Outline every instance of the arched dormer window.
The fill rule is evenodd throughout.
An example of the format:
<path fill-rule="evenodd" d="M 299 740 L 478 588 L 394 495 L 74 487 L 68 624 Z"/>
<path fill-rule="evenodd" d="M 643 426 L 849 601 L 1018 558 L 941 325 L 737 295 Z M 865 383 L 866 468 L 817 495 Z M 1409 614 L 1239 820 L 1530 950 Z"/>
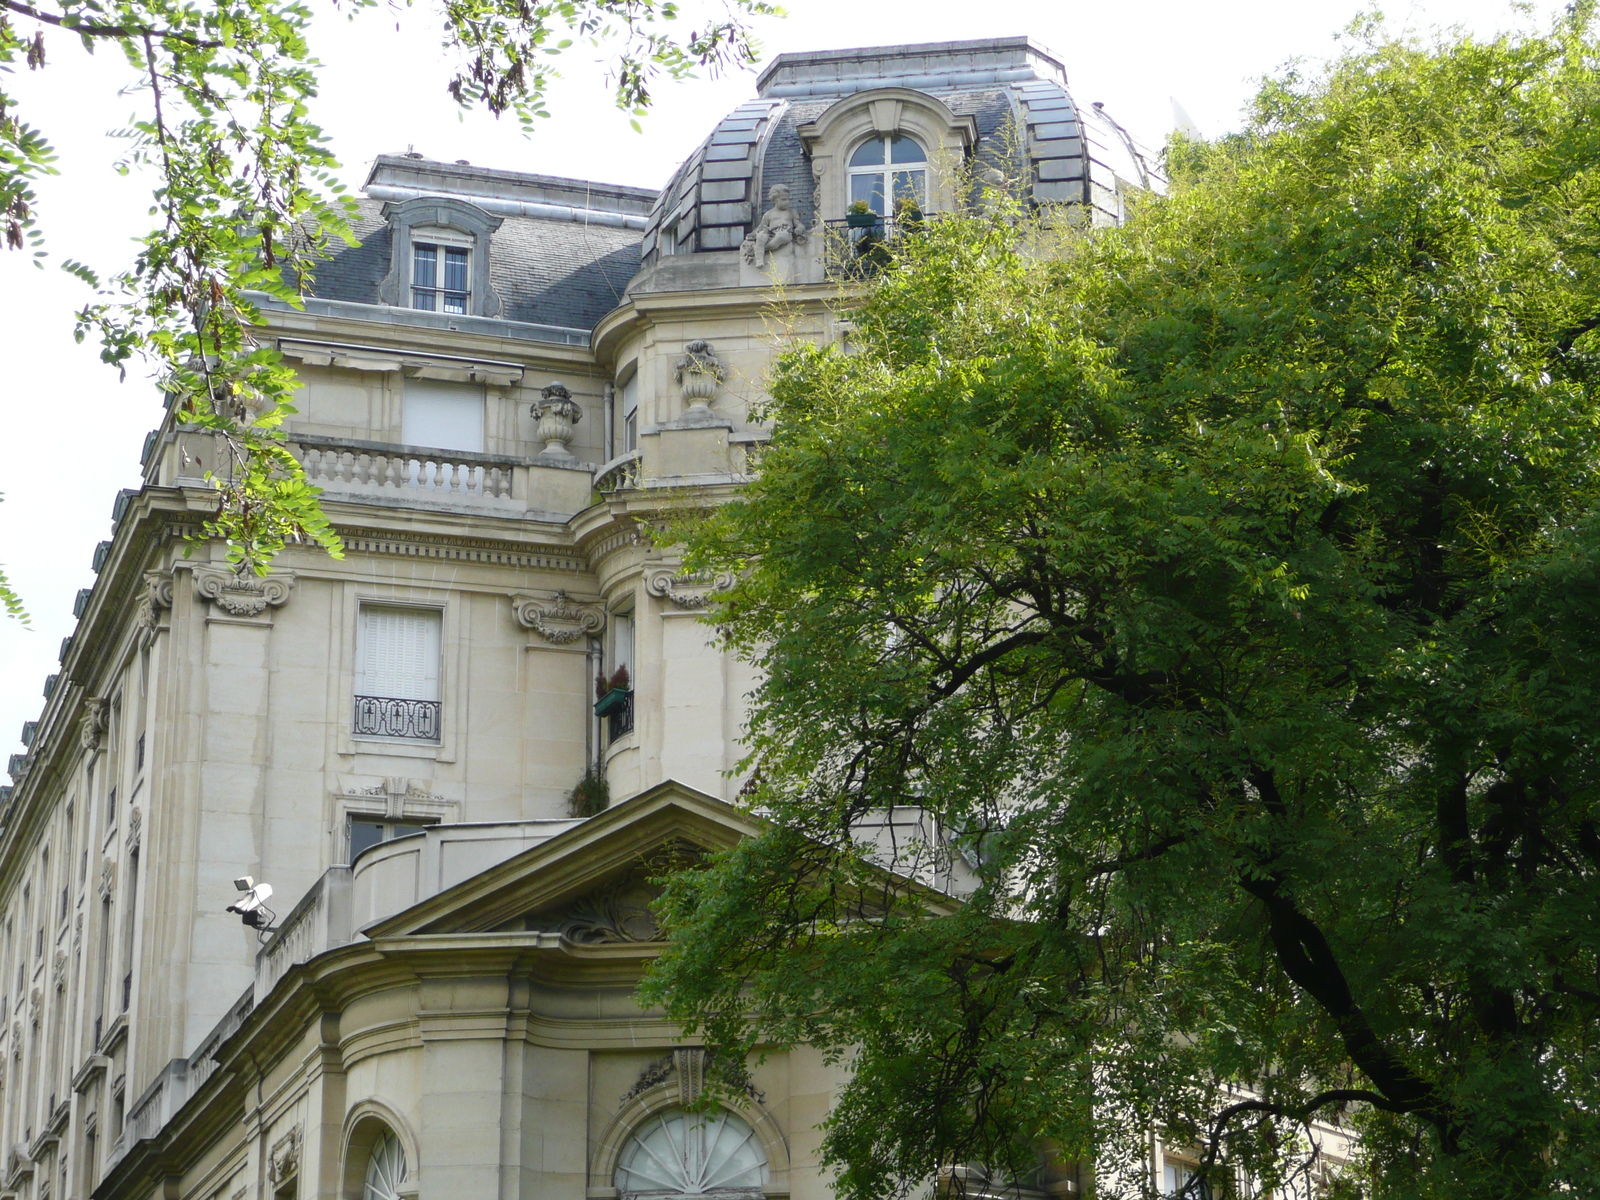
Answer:
<path fill-rule="evenodd" d="M 500 302 L 489 282 L 491 237 L 503 221 L 472 204 L 454 197 L 421 197 L 384 206 L 384 214 L 391 227 L 391 266 L 379 287 L 379 299 L 392 306 L 458 315 L 499 316 Z"/>
<path fill-rule="evenodd" d="M 890 215 L 907 200 L 921 210 L 927 206 L 927 155 L 921 143 L 910 135 L 899 133 L 879 134 L 875 133 L 856 149 L 848 162 L 850 203 L 865 202 L 871 211 L 881 216 Z"/>
<path fill-rule="evenodd" d="M 939 97 L 904 87 L 885 87 L 853 94 L 836 101 L 814 120 L 799 127 L 798 134 L 811 157 L 815 202 L 823 220 L 843 219 L 849 206 L 860 200 L 881 216 L 891 216 L 898 197 L 912 198 L 925 212 L 949 211 L 955 205 L 955 168 L 969 156 L 977 142 L 977 121 L 971 114 L 956 115 Z"/>

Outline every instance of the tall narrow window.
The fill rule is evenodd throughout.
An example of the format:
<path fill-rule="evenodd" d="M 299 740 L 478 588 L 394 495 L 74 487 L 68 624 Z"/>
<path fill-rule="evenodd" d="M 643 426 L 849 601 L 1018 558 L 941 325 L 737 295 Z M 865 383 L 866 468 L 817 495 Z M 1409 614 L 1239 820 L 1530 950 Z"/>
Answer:
<path fill-rule="evenodd" d="M 128 882 L 125 900 L 124 929 L 124 939 L 122 965 L 124 972 L 120 1000 L 120 1011 L 126 1012 L 130 1007 L 135 965 L 134 957 L 135 951 L 136 922 L 140 859 L 139 853 L 136 849 L 130 856 L 128 862 Z"/>
<path fill-rule="evenodd" d="M 371 605 L 361 607 L 358 635 L 354 731 L 357 735 L 438 742 L 441 728 L 440 677 L 441 613 L 437 610 Z"/>
<path fill-rule="evenodd" d="M 630 452 L 638 448 L 639 377 L 637 371 L 620 387 L 620 407 L 622 427 L 622 452 Z"/>
<path fill-rule="evenodd" d="M 451 450 L 482 452 L 484 448 L 484 421 L 485 395 L 483 386 L 431 380 L 406 380 L 404 397 L 402 438 L 405 445 Z"/>
<path fill-rule="evenodd" d="M 881 216 L 891 216 L 907 201 L 920 209 L 926 205 L 927 160 L 925 152 L 920 144 L 908 135 L 874 135 L 851 155 L 848 171 L 851 203 L 864 202 L 871 211 Z"/>
<path fill-rule="evenodd" d="M 463 247 L 427 242 L 413 242 L 412 281 L 412 304 L 414 308 L 464 315 L 468 310 L 470 250 Z"/>

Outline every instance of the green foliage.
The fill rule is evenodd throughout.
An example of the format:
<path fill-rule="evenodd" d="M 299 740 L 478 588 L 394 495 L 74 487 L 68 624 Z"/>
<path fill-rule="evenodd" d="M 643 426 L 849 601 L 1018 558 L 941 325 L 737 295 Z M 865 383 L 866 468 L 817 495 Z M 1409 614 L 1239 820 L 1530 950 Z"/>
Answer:
<path fill-rule="evenodd" d="M 297 0 L 64 0 L 52 5 L 0 0 L 0 82 L 15 65 L 46 67 L 46 29 L 77 38 L 89 50 L 107 43 L 119 50 L 142 79 L 148 110 L 123 136 L 128 148 L 120 169 L 151 168 L 156 176 L 154 223 L 132 267 L 108 282 L 78 316 L 78 337 L 98 336 L 104 361 L 124 369 L 134 359 L 156 366 L 183 422 L 216 433 L 224 452 L 207 476 L 217 491 L 217 507 L 203 535 L 223 540 L 236 567 L 261 573 L 288 541 L 312 542 L 339 556 L 342 545 L 279 431 L 297 383 L 293 370 L 252 337 L 262 295 L 295 305 L 330 239 L 348 239 L 352 204 L 333 175 L 336 165 L 311 114 L 316 96 L 316 63 L 305 37 L 312 10 Z M 526 127 L 543 114 L 552 58 L 578 39 L 607 48 L 619 105 L 639 114 L 649 102 L 652 80 L 753 62 L 757 53 L 744 19 L 780 11 L 759 0 L 735 0 L 720 18 L 675 37 L 680 8 L 666 0 L 446 0 L 442 41 L 459 62 L 447 91 L 459 104 L 512 113 Z M 0 86 L 0 243 L 42 256 L 35 184 L 54 169 L 55 156 L 41 131 L 18 117 L 16 98 Z M 68 259 L 65 269 L 98 286 L 92 272 Z M 373 1 L 352 0 L 352 15 Z"/>
<path fill-rule="evenodd" d="M 572 816 L 580 818 L 592 817 L 604 811 L 610 804 L 609 788 L 603 770 L 591 764 L 569 794 L 569 808 Z"/>
<path fill-rule="evenodd" d="M 744 496 L 688 530 L 687 569 L 738 573 L 712 614 L 729 644 L 761 667 L 747 744 L 770 831 L 671 883 L 662 908 L 674 941 L 644 990 L 725 1054 L 810 1042 L 855 1072 L 826 1127 L 825 1155 L 847 1200 L 893 1196 L 951 1162 L 1027 1169 L 1039 1147 L 1100 1162 L 1100 1194 L 1139 1194 L 1148 1132 L 1201 1149 L 1214 1184 L 1236 1167 L 1266 1186 L 1310 1185 L 1310 1122 L 1340 1120 L 1364 1139 L 1338 1190 L 1381 1199 L 1600 1196 L 1600 478 L 1600 47 L 1586 6 L 1547 36 L 1423 46 L 1374 38 L 1316 78 L 1283 77 L 1264 87 L 1246 133 L 1216 145 L 1183 144 L 1171 197 L 1145 201 L 1123 229 L 1079 233 L 1003 209 L 938 221 L 905 243 L 853 316 L 852 352 L 803 345 L 782 357 L 771 384 L 775 434 Z M 922 804 L 979 864 L 980 888 L 956 910 L 879 880 L 852 854 L 854 831 L 875 809 Z"/>
<path fill-rule="evenodd" d="M 20 597 L 15 591 L 4 570 L 0 567 L 0 608 L 8 616 L 18 621 L 25 626 L 31 623 Z"/>

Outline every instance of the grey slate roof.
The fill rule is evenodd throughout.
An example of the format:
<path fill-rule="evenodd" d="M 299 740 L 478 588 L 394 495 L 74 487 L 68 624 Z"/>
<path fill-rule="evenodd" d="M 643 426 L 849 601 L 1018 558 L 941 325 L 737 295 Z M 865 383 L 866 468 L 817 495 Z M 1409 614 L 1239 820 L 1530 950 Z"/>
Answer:
<path fill-rule="evenodd" d="M 503 307 L 500 316 L 506 320 L 589 330 L 620 301 L 626 286 L 639 267 L 639 230 L 560 219 L 507 215 L 491 240 L 490 278 Z M 378 286 L 390 269 L 390 231 L 382 216 L 383 202 L 362 197 L 353 229 L 361 244 L 353 248 L 336 245 L 332 257 L 319 265 L 311 294 L 324 299 L 378 304 Z"/>
<path fill-rule="evenodd" d="M 1087 204 L 1098 221 L 1119 221 L 1123 215 L 1120 183 L 1146 189 L 1163 185 L 1150 156 L 1096 106 L 1081 110 L 1069 93 L 1060 61 L 1024 37 L 779 56 L 759 77 L 760 96 L 732 111 L 679 169 L 652 208 L 640 251 L 646 265 L 664 253 L 736 249 L 765 206 L 764 198 L 773 183 L 788 184 L 796 211 L 809 224 L 816 219 L 814 181 L 798 131 L 840 100 L 857 92 L 888 86 L 912 87 L 938 97 L 957 115 L 974 118 L 979 136 L 973 151 L 979 164 L 1000 167 L 1008 176 L 1028 179 L 1035 202 Z"/>

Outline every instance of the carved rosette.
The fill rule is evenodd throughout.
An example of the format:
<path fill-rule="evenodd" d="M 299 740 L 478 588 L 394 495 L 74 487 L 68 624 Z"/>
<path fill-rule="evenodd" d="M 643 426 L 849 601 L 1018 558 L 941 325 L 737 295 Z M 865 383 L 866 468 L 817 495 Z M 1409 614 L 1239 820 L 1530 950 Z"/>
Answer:
<path fill-rule="evenodd" d="M 539 457 L 566 460 L 573 458 L 567 447 L 574 437 L 574 427 L 581 420 L 582 408 L 573 400 L 569 389 L 558 381 L 553 381 L 541 390 L 541 400 L 531 406 L 531 414 L 537 419 L 536 438 L 547 443 Z"/>
<path fill-rule="evenodd" d="M 144 574 L 144 587 L 137 603 L 137 620 L 142 627 L 153 630 L 159 627 L 163 611 L 170 610 L 173 602 L 173 579 L 170 571 L 150 570 Z"/>
<path fill-rule="evenodd" d="M 99 749 L 106 724 L 107 700 L 99 698 L 91 698 L 85 701 L 84 714 L 80 720 L 79 727 L 80 746 L 87 751 L 93 751 Z"/>
<path fill-rule="evenodd" d="M 714 399 L 726 373 L 725 365 L 715 353 L 711 344 L 702 338 L 686 343 L 685 354 L 674 363 L 674 373 L 690 412 L 708 413 L 710 403 Z"/>
<path fill-rule="evenodd" d="M 599 604 L 575 601 L 561 590 L 550 594 L 516 594 L 512 598 L 514 616 L 520 625 L 531 630 L 551 645 L 569 645 L 589 636 L 597 635 L 604 626 L 604 610 Z"/>
<path fill-rule="evenodd" d="M 645 574 L 645 587 L 650 594 L 660 597 L 683 609 L 702 609 L 708 605 L 713 593 L 731 588 L 735 581 L 733 574 L 725 572 L 714 575 L 682 573 L 672 565 L 650 568 Z"/>
<path fill-rule="evenodd" d="M 211 603 L 228 616 L 240 618 L 255 618 L 271 607 L 281 606 L 287 601 L 293 586 L 293 575 L 284 573 L 262 577 L 239 575 L 230 570 L 215 568 L 200 568 L 193 573 L 196 596 Z"/>

